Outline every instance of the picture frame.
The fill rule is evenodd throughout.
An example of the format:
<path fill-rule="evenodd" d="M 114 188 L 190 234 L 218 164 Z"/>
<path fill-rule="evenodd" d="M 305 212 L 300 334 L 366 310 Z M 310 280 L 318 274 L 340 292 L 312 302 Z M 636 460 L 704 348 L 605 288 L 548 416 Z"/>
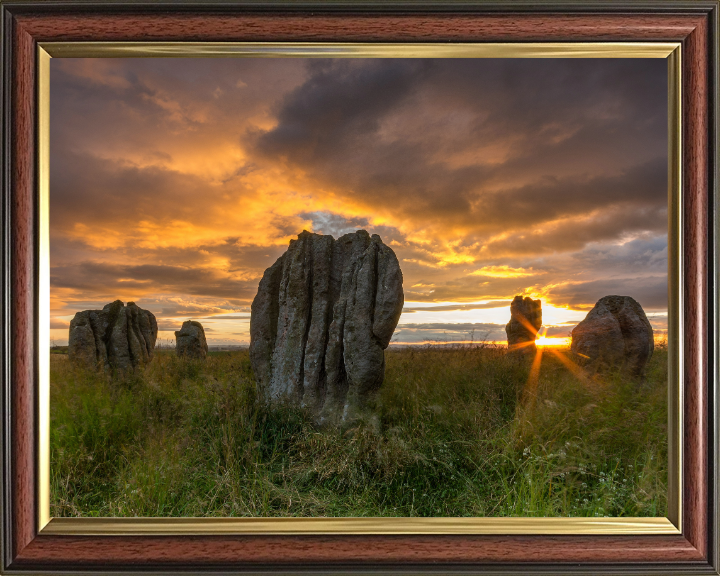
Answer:
<path fill-rule="evenodd" d="M 718 1 L 560 3 L 367 3 L 339 4 L 223 2 L 34 2 L 7 0 L 2 2 L 3 186 L 3 474 L 2 573 L 115 572 L 351 572 L 602 573 L 718 574 L 718 542 L 717 287 L 717 157 Z M 512 519 L 516 525 L 473 534 L 460 530 L 336 531 L 331 524 L 320 531 L 268 528 L 238 533 L 234 527 L 211 534 L 199 532 L 193 519 L 174 520 L 174 528 L 152 524 L 141 533 L 129 531 L 126 520 L 108 520 L 102 529 L 48 530 L 43 518 L 44 497 L 42 421 L 47 418 L 47 403 L 42 403 L 42 308 L 48 284 L 43 272 L 41 205 L 38 191 L 48 159 L 43 154 L 42 92 L 38 88 L 43 43 L 62 43 L 70 55 L 74 46 L 87 51 L 87 42 L 204 43 L 248 42 L 337 43 L 444 43 L 663 42 L 679 44 L 681 132 L 677 144 L 682 161 L 680 206 L 671 207 L 680 217 L 682 256 L 679 286 L 683 338 L 677 365 L 682 382 L 678 421 L 682 426 L 678 461 L 679 527 L 674 533 L 572 533 L 573 528 L 532 534 L 523 530 L 523 519 Z"/>

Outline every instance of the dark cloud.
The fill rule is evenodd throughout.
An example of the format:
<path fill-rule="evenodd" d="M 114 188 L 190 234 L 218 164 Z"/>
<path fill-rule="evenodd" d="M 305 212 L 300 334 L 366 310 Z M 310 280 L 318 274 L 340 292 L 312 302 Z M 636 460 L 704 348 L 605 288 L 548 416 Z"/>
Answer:
<path fill-rule="evenodd" d="M 656 230 L 667 227 L 667 164 L 665 159 L 657 159 L 651 162 L 630 168 L 626 172 L 609 176 L 599 175 L 588 178 L 573 177 L 569 178 L 546 177 L 541 180 L 513 190 L 504 190 L 498 193 L 483 195 L 477 210 L 492 222 L 501 222 L 503 226 L 512 228 L 586 214 L 601 210 L 601 215 L 620 209 L 625 213 L 631 211 L 637 218 L 636 222 L 624 222 L 628 231 L 641 230 Z M 607 222 L 602 222 L 603 226 L 607 226 Z"/>
<path fill-rule="evenodd" d="M 262 155 L 283 158 L 357 201 L 381 211 L 413 219 L 418 225 L 441 221 L 448 225 L 467 227 L 469 232 L 540 225 L 559 218 L 603 212 L 620 207 L 633 215 L 611 233 L 603 232 L 604 222 L 589 239 L 604 239 L 639 230 L 658 230 L 667 196 L 666 167 L 666 69 L 663 61 L 635 60 L 532 61 L 516 60 L 394 60 L 388 61 L 348 60 L 310 63 L 308 79 L 283 100 L 276 127 L 258 137 L 256 150 Z M 494 161 L 490 148 L 505 144 L 507 149 Z M 453 163 L 453 154 L 469 157 Z"/>
<path fill-rule="evenodd" d="M 250 313 L 234 314 L 230 314 L 219 316 L 210 316 L 198 318 L 200 320 L 225 321 L 229 321 L 234 322 L 238 320 L 250 320 Z"/>
<path fill-rule="evenodd" d="M 177 305 L 171 306 L 165 306 L 164 304 L 162 309 L 159 313 L 160 316 L 169 317 L 185 316 L 189 318 L 194 318 L 199 315 L 205 316 L 212 311 L 212 308 L 208 306 L 203 306 L 190 304 L 186 304 L 181 306 Z M 226 311 L 216 306 L 215 310 L 220 313 L 224 313 Z"/>
<path fill-rule="evenodd" d="M 51 146 L 53 153 L 65 148 L 90 151 L 131 150 L 160 159 L 172 156 L 167 150 L 168 139 L 195 132 L 211 123 L 218 125 L 217 138 L 223 138 L 222 130 L 232 126 L 242 128 L 240 121 L 269 109 L 274 99 L 300 83 L 305 75 L 302 62 L 291 59 L 276 59 L 271 66 L 262 58 L 201 59 L 54 59 L 51 64 Z M 225 133 L 224 137 L 232 139 L 234 135 Z"/>
<path fill-rule="evenodd" d="M 476 342 L 505 340 L 506 336 L 504 325 L 489 323 L 420 323 L 416 324 L 402 324 L 397 328 L 393 337 L 393 342 L 443 342 L 472 341 Z"/>
<path fill-rule="evenodd" d="M 226 238 L 216 245 L 202 244 L 186 248 L 174 247 L 145 248 L 130 246 L 105 249 L 90 248 L 80 240 L 68 240 L 61 236 L 51 243 L 52 261 L 51 273 L 53 286 L 80 290 L 93 289 L 108 293 L 116 286 L 121 285 L 125 289 L 135 286 L 145 292 L 149 289 L 173 289 L 182 285 L 191 284 L 197 287 L 197 283 L 206 279 L 210 282 L 207 295 L 217 297 L 222 293 L 235 300 L 248 298 L 247 285 L 254 285 L 255 289 L 263 271 L 275 261 L 286 248 L 282 246 L 239 246 L 236 238 Z M 206 305 L 195 307 L 186 303 L 179 307 L 175 301 L 160 303 L 164 315 L 204 313 L 209 311 Z M 223 270 L 208 267 L 208 262 L 220 257 L 226 260 L 228 266 Z M 233 277 L 236 272 L 250 279 L 241 281 Z"/>
<path fill-rule="evenodd" d="M 577 252 L 592 242 L 615 242 L 633 234 L 648 232 L 657 234 L 667 228 L 667 206 L 643 207 L 636 208 L 619 206 L 607 209 L 585 219 L 582 213 L 562 223 L 544 228 L 541 223 L 501 239 L 489 242 L 487 246 L 487 253 L 493 254 L 497 257 L 511 257 L 537 255 L 559 252 Z"/>
<path fill-rule="evenodd" d="M 542 285 L 538 282 L 538 278 L 491 278 L 467 275 L 436 283 L 431 289 L 421 289 L 410 287 L 404 288 L 406 301 L 434 302 L 453 302 L 488 300 L 506 300 L 509 295 L 521 294 L 534 289 L 539 290 Z"/>
<path fill-rule="evenodd" d="M 428 307 L 404 307 L 401 312 L 404 314 L 427 311 L 438 312 L 468 310 L 489 309 L 509 306 L 510 302 L 509 300 L 499 300 L 481 304 L 461 305 L 463 304 L 453 305 L 444 305 Z"/>
<path fill-rule="evenodd" d="M 278 125 L 259 139 L 258 146 L 266 155 L 283 156 L 294 162 L 313 163 L 322 158 L 336 156 L 338 144 L 344 148 L 361 140 L 366 136 L 376 134 L 380 127 L 380 121 L 395 108 L 404 104 L 417 87 L 418 80 L 429 67 L 429 62 L 421 60 L 383 60 L 381 65 L 359 65 L 357 60 L 310 60 L 307 65 L 310 75 L 304 84 L 285 97 L 277 115 Z"/>
<path fill-rule="evenodd" d="M 125 222 L 130 232 L 142 221 L 157 221 L 170 222 L 178 219 L 198 221 L 197 201 L 200 195 L 214 194 L 219 196 L 219 187 L 198 176 L 184 174 L 160 167 L 140 167 L 120 161 L 101 158 L 88 153 L 76 153 L 68 149 L 61 149 L 52 152 L 50 205 L 51 225 L 55 236 L 80 224 L 87 227 L 87 234 L 97 233 L 107 227 L 117 227 Z M 218 207 L 208 206 L 212 214 Z"/>
<path fill-rule="evenodd" d="M 548 327 L 544 334 L 547 337 L 570 337 L 572 330 L 578 323 L 573 323 L 572 325 L 568 325 L 554 326 Z"/>
<path fill-rule="evenodd" d="M 599 243 L 588 245 L 585 249 L 573 254 L 568 265 L 575 269 L 582 268 L 593 270 L 603 270 L 606 274 L 621 275 L 662 275 L 667 273 L 668 261 L 668 239 L 666 234 L 646 234 L 620 245 Z"/>
<path fill-rule="evenodd" d="M 668 305 L 668 291 L 667 276 L 651 276 L 636 278 L 607 278 L 574 284 L 563 285 L 551 288 L 548 294 L 552 301 L 565 303 L 574 308 L 592 308 L 597 301 L 605 296 L 611 295 L 630 296 L 637 300 L 645 310 L 666 310 Z"/>
<path fill-rule="evenodd" d="M 445 330 L 455 332 L 468 332 L 482 330 L 496 330 L 501 328 L 504 330 L 505 324 L 485 323 L 411 323 L 399 325 L 399 328 L 406 330 Z"/>
<path fill-rule="evenodd" d="M 147 264 L 134 266 L 92 262 L 85 262 L 72 265 L 51 268 L 51 282 L 54 287 L 75 289 L 87 294 L 108 295 L 137 290 L 140 296 L 149 292 L 158 293 L 162 292 L 186 294 L 207 297 L 242 299 L 252 299 L 257 291 L 256 281 L 239 281 L 224 277 L 216 269 L 209 269 Z"/>

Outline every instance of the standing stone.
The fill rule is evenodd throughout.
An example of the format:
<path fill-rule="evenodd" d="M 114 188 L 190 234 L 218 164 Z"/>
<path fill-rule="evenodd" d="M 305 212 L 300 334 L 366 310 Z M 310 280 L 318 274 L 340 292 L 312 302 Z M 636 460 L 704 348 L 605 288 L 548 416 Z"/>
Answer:
<path fill-rule="evenodd" d="M 335 239 L 331 236 L 302 232 L 275 264 L 266 270 L 251 308 L 250 351 L 251 364 L 262 395 L 269 401 L 286 401 L 310 409 L 320 423 L 345 423 L 356 419 L 367 409 L 369 401 L 382 383 L 384 376 L 384 354 L 399 320 L 404 301 L 401 270 L 395 253 L 378 237 L 361 230 Z"/>
<path fill-rule="evenodd" d="M 508 348 L 511 352 L 516 350 L 521 351 L 534 352 L 536 348 L 535 345 L 537 334 L 542 325 L 542 315 L 541 300 L 536 300 L 518 295 L 513 300 L 510 307 L 511 313 L 511 318 L 505 328 L 508 342 Z"/>
<path fill-rule="evenodd" d="M 600 299 L 582 322 L 573 329 L 572 336 L 571 352 L 578 356 L 579 362 L 595 369 L 618 369 L 636 377 L 643 377 L 646 365 L 654 352 L 654 339 L 652 327 L 639 303 L 631 297 L 611 295 Z"/>
<path fill-rule="evenodd" d="M 203 327 L 198 321 L 187 320 L 183 324 L 180 331 L 175 331 L 176 345 L 176 356 L 183 357 L 190 359 L 205 359 L 208 351 L 208 347 Z"/>
<path fill-rule="evenodd" d="M 158 330 L 156 319 L 151 312 L 141 309 L 133 302 L 129 302 L 127 308 L 121 300 L 106 305 L 102 310 L 88 310 L 77 313 L 70 323 L 68 353 L 69 360 L 75 364 L 89 368 L 125 372 L 146 364 L 152 359 Z"/>

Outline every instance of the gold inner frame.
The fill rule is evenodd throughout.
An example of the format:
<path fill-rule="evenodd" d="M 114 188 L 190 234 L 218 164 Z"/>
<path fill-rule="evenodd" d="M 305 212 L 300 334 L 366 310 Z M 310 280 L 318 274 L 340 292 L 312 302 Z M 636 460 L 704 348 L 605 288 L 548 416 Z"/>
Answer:
<path fill-rule="evenodd" d="M 38 315 L 38 428 L 37 453 L 38 475 L 38 529 L 41 534 L 61 535 L 300 534 L 572 534 L 597 535 L 680 534 L 682 530 L 682 433 L 683 429 L 682 334 L 682 258 L 681 49 L 680 43 L 593 42 L 589 43 L 402 44 L 278 43 L 94 42 L 41 42 L 38 46 L 37 68 L 38 88 L 37 161 L 39 218 Z M 195 57 L 288 57 L 317 58 L 340 57 L 408 58 L 665 58 L 668 63 L 668 369 L 668 517 L 630 517 L 600 518 L 590 517 L 409 518 L 50 518 L 50 384 L 49 380 L 50 340 L 49 157 L 50 61 L 52 57 L 81 58 Z"/>

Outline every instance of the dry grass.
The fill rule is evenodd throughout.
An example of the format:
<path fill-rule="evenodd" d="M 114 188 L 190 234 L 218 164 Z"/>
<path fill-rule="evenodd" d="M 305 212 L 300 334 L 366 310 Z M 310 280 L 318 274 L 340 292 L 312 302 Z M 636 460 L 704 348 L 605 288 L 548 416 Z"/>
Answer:
<path fill-rule="evenodd" d="M 617 374 L 593 379 L 572 372 L 553 354 L 545 353 L 539 372 L 532 375 L 529 362 L 491 346 L 451 348 L 427 347 L 386 351 L 387 375 L 378 399 L 379 427 L 360 425 L 349 430 L 317 429 L 302 411 L 261 406 L 257 401 L 247 352 L 213 353 L 205 363 L 179 360 L 170 352 L 160 352 L 144 373 L 112 384 L 102 376 L 71 368 L 65 355 L 51 356 L 51 514 L 60 516 L 664 516 L 666 508 L 667 446 L 667 351 L 657 348 L 644 383 L 628 382 Z"/>

